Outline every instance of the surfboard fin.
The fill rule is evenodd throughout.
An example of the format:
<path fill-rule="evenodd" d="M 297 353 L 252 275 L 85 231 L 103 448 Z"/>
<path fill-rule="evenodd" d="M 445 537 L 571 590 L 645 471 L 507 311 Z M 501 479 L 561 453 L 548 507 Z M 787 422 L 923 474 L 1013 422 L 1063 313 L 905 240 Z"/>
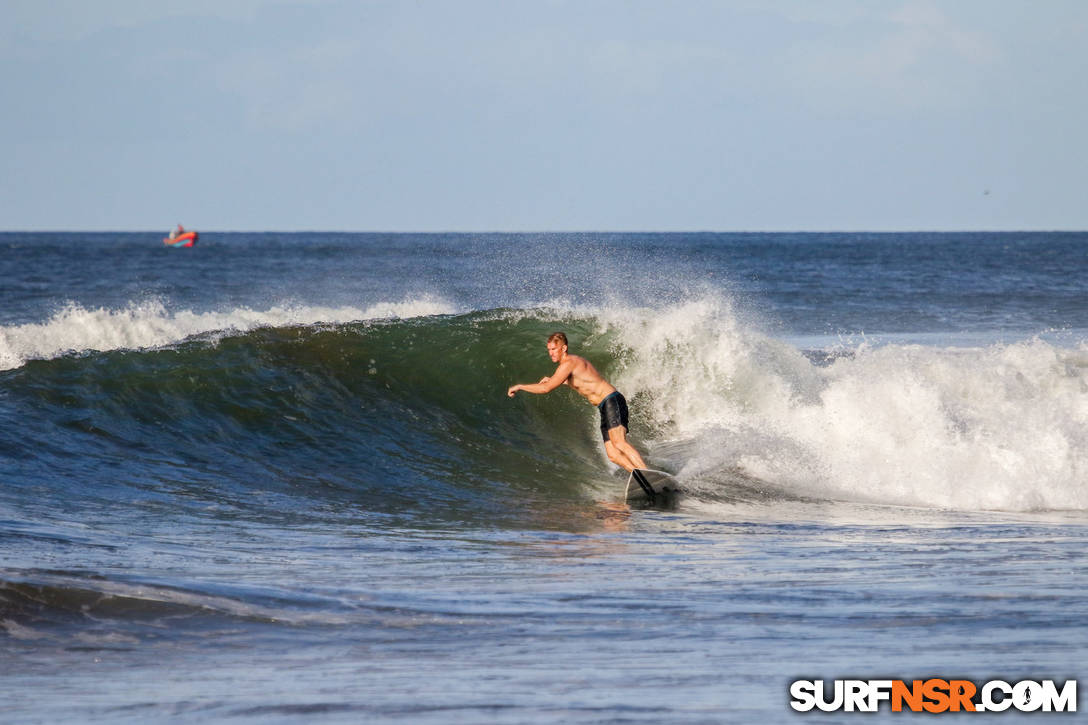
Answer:
<path fill-rule="evenodd" d="M 646 494 L 647 498 L 651 502 L 655 501 L 656 495 L 653 488 L 647 480 L 641 470 L 636 468 L 632 470 L 632 475 L 636 481 Z"/>

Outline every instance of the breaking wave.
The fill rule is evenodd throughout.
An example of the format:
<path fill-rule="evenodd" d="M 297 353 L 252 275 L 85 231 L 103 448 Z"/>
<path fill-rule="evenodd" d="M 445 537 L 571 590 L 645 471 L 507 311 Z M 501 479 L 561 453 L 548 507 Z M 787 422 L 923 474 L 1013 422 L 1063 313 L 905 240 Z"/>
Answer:
<path fill-rule="evenodd" d="M 692 499 L 715 503 L 818 499 L 939 508 L 1019 511 L 1088 509 L 1088 344 L 1060 347 L 1039 339 L 971 348 L 901 345 L 802 351 L 745 323 L 727 298 L 708 296 L 657 309 L 560 305 L 457 313 L 442 302 L 428 299 L 358 309 L 309 307 L 218 313 L 169 312 L 157 303 L 110 311 L 68 307 L 43 324 L 7 327 L 0 334 L 1 386 L 8 402 L 0 448 L 28 478 L 35 462 L 55 468 L 70 465 L 81 486 L 115 487 L 121 479 L 159 490 L 182 477 L 199 498 L 238 502 L 237 489 L 275 490 L 290 496 L 341 496 L 391 514 L 418 511 L 504 516 L 530 501 L 588 499 L 615 492 L 617 479 L 600 448 L 594 410 L 565 388 L 548 396 L 505 397 L 505 387 L 550 373 L 542 341 L 554 328 L 567 330 L 574 351 L 589 358 L 632 402 L 632 437 L 655 466 L 675 471 Z M 127 478 L 94 462 L 127 460 L 139 450 L 143 468 Z M 56 427 L 67 428 L 74 458 L 56 455 Z"/>

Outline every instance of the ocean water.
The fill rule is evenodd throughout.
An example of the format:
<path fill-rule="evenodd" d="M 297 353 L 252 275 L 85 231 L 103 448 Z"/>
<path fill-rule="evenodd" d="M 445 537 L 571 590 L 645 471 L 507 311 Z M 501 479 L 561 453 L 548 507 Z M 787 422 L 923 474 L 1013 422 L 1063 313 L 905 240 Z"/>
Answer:
<path fill-rule="evenodd" d="M 1088 233 L 866 234 L 442 234 L 208 233 L 191 249 L 165 249 L 158 233 L 0 233 L 0 721 L 7 722 L 544 723 L 722 723 L 917 719 L 908 714 L 796 713 L 790 707 L 789 683 L 798 679 L 1088 679 Z M 603 456 L 594 408 L 568 390 L 506 398 L 506 387 L 551 373 L 544 337 L 558 329 L 629 398 L 633 440 L 652 466 L 674 472 L 685 493 L 673 507 L 629 509 L 619 501 L 625 478 Z M 1077 715 L 1006 713 L 994 718 L 1068 721 Z"/>

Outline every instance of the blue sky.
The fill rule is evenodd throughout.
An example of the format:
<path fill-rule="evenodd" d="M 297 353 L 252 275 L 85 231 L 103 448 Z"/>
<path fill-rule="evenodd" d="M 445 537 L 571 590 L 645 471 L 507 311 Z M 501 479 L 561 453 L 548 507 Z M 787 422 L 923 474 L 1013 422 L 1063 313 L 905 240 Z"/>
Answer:
<path fill-rule="evenodd" d="M 250 0 L 4 0 L 0 5 L 0 137 L 6 169 L 0 177 L 0 230 L 158 230 L 178 223 L 206 230 L 343 230 L 364 231 L 1088 229 L 1088 4 L 1080 0 L 784 0 L 733 1 L 493 0 L 308 1 Z"/>

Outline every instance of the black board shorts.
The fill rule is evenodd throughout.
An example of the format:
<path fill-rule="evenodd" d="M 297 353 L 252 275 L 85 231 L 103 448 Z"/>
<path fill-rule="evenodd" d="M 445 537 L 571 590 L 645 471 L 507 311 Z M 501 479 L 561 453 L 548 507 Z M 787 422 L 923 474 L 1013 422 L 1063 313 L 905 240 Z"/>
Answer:
<path fill-rule="evenodd" d="M 601 422 L 600 426 L 603 438 L 606 443 L 609 439 L 608 431 L 621 425 L 627 432 L 629 420 L 629 413 L 627 404 L 623 395 L 617 391 L 609 395 L 597 405 L 601 416 Z"/>

